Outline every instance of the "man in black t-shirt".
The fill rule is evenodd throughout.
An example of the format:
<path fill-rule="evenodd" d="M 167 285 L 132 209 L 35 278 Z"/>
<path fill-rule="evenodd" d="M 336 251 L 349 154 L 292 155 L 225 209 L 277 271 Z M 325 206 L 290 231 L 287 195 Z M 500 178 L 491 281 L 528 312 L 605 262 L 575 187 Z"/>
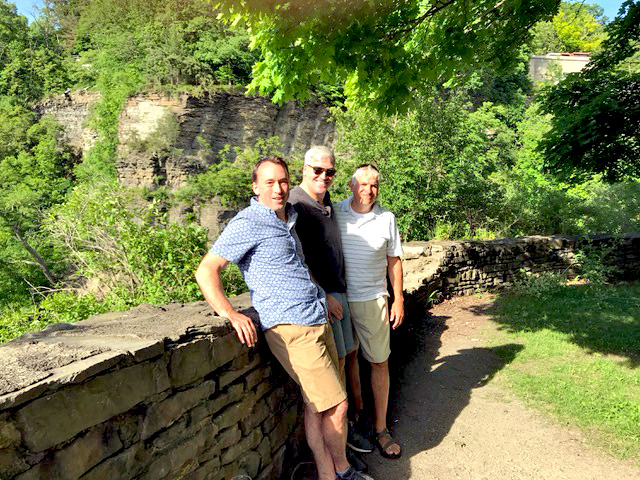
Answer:
<path fill-rule="evenodd" d="M 335 217 L 328 189 L 333 183 L 335 172 L 335 160 L 332 150 L 323 146 L 316 146 L 306 151 L 302 182 L 290 192 L 289 200 L 298 214 L 296 231 L 301 242 L 306 263 L 314 279 L 326 291 L 329 317 L 332 327 L 339 357 L 339 372 L 345 380 L 345 369 L 352 395 L 353 404 L 357 416 L 363 409 L 357 353 L 358 344 L 351 321 L 346 294 L 346 282 L 340 233 Z M 362 453 L 373 451 L 374 446 L 368 440 L 357 433 L 354 425 L 350 425 L 347 445 L 352 449 Z"/>

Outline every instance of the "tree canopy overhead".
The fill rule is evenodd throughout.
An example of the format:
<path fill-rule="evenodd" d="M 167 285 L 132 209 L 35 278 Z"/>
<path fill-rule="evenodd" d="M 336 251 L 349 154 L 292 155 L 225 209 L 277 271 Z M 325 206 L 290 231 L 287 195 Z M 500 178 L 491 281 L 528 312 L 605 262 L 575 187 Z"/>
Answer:
<path fill-rule="evenodd" d="M 627 0 L 622 6 L 618 16 L 606 28 L 608 38 L 602 42 L 602 50 L 594 56 L 589 65 L 579 73 L 571 75 L 550 90 L 543 101 L 544 111 L 553 114 L 552 127 L 542 144 L 548 168 L 571 175 L 576 171 L 602 173 L 610 181 L 640 176 L 640 69 L 637 64 L 640 53 L 640 0 Z"/>
<path fill-rule="evenodd" d="M 310 2 L 303 0 L 246 0 L 240 3 L 230 0 L 221 0 L 218 6 L 225 17 L 235 22 L 244 22 L 249 28 L 254 45 L 262 50 L 263 60 L 255 64 L 250 92 L 273 95 L 274 102 L 284 102 L 296 98 L 306 98 L 308 86 L 324 82 L 343 86 L 350 104 L 371 105 L 385 112 L 405 108 L 417 89 L 462 79 L 478 67 L 488 65 L 498 71 L 506 69 L 515 58 L 516 49 L 528 38 L 529 29 L 539 20 L 550 19 L 558 10 L 559 0 L 333 0 Z"/>

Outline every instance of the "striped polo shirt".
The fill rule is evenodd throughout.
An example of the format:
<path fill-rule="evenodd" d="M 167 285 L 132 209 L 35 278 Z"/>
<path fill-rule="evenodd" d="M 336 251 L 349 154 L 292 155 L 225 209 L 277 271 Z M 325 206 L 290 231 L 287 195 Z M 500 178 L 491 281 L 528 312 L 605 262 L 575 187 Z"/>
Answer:
<path fill-rule="evenodd" d="M 340 230 L 344 257 L 347 286 L 348 301 L 367 301 L 388 295 L 387 286 L 387 256 L 398 257 L 402 255 L 402 247 L 395 216 L 375 203 L 372 210 L 365 214 L 356 213 L 351 207 L 352 196 L 340 203 L 334 204 L 336 217 Z"/>

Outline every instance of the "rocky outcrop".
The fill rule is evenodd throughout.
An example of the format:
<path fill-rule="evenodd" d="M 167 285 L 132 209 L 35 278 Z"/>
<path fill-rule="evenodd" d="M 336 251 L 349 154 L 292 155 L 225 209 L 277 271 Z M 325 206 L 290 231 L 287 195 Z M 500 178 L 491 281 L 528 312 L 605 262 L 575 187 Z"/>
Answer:
<path fill-rule="evenodd" d="M 304 151 L 312 145 L 329 145 L 333 143 L 334 127 L 327 108 L 317 103 L 276 105 L 267 98 L 221 93 L 197 97 L 185 94 L 174 97 L 168 97 L 156 94 L 140 94 L 129 99 L 120 115 L 118 133 L 119 139 L 117 173 L 121 183 L 129 187 L 153 187 L 157 185 L 166 185 L 172 188 L 183 186 L 189 176 L 204 171 L 219 158 L 218 153 L 226 146 L 243 148 L 256 146 L 257 140 L 277 136 L 283 145 L 282 150 L 286 157 Z M 95 143 L 96 134 L 87 127 L 87 120 L 92 105 L 99 99 L 99 95 L 80 92 L 52 98 L 36 107 L 40 114 L 53 114 L 65 128 L 68 142 L 84 153 Z M 232 159 L 236 156 L 232 149 L 227 156 Z"/>
<path fill-rule="evenodd" d="M 95 92 L 89 92 L 85 89 L 79 91 L 50 97 L 40 103 L 35 107 L 39 115 L 43 115 L 48 114 L 54 116 L 60 124 L 64 126 L 65 139 L 67 143 L 75 149 L 77 153 L 81 155 L 89 150 L 95 143 L 97 139 L 96 131 L 88 126 L 90 113 L 92 108 L 100 98 L 100 94 Z"/>
<path fill-rule="evenodd" d="M 118 174 L 122 185 L 133 187 L 151 186 L 157 183 L 173 187 L 182 186 L 190 175 L 203 172 L 218 158 L 218 153 L 226 146 L 237 147 L 241 149 L 254 146 L 258 140 L 277 136 L 283 145 L 283 152 L 286 156 L 305 151 L 309 146 L 317 144 L 331 144 L 333 140 L 333 124 L 329 122 L 329 113 L 325 107 L 316 103 L 301 105 L 293 103 L 280 107 L 263 97 L 251 97 L 235 94 L 218 94 L 198 98 L 187 95 L 182 95 L 174 99 L 151 94 L 137 96 L 129 99 L 120 117 Z M 158 152 L 151 148 L 137 150 L 130 145 L 142 143 L 157 136 L 169 134 L 171 121 L 175 122 L 175 141 L 166 147 L 166 151 Z M 235 154 L 232 150 L 228 155 L 232 160 Z"/>

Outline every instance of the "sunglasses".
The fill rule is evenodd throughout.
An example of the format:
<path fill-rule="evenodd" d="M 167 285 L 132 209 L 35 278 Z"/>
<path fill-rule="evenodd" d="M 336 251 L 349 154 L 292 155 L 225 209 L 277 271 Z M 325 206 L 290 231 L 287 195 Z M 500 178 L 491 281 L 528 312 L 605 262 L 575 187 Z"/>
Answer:
<path fill-rule="evenodd" d="M 324 172 L 325 172 L 327 177 L 333 177 L 336 173 L 336 169 L 334 168 L 324 169 L 326 168 L 312 166 L 310 165 L 306 165 L 313 169 L 315 175 L 320 175 Z"/>

